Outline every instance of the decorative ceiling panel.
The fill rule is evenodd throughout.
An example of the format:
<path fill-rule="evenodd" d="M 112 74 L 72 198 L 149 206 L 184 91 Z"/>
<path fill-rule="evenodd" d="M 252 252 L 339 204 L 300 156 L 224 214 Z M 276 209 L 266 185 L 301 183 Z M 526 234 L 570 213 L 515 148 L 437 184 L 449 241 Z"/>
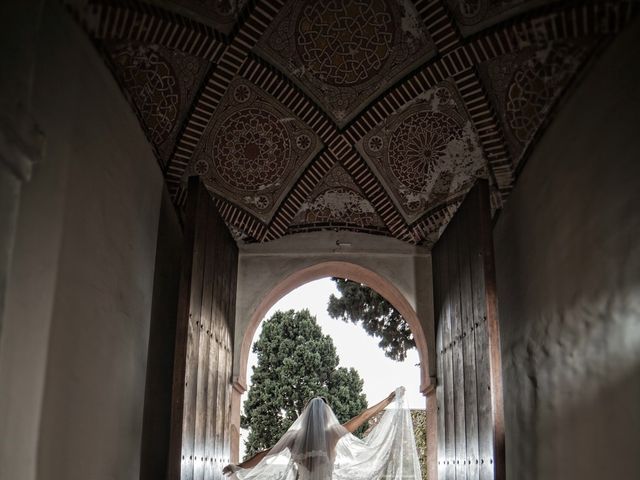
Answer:
<path fill-rule="evenodd" d="M 580 39 L 564 40 L 549 42 L 543 45 L 531 46 L 510 54 L 499 57 L 480 65 L 481 78 L 489 88 L 491 99 L 499 113 L 508 147 L 517 168 L 527 148 L 534 139 L 537 132 L 547 119 L 556 101 L 577 72 L 599 43 L 598 39 L 590 37 Z"/>
<path fill-rule="evenodd" d="M 347 123 L 374 98 L 405 74 L 434 55 L 435 47 L 413 5 L 409 0 L 291 0 L 285 6 L 258 43 L 256 50 L 260 55 L 280 68 L 323 108 L 328 115 L 341 127 Z"/>
<path fill-rule="evenodd" d="M 249 0 L 151 0 L 151 2 L 157 5 L 190 17 L 198 21 L 211 26 L 219 32 L 225 35 L 230 34 L 237 22 L 240 13 L 247 4 Z"/>
<path fill-rule="evenodd" d="M 477 136 L 454 83 L 450 81 L 445 81 L 422 94 L 415 100 L 404 106 L 373 129 L 358 142 L 357 148 L 369 163 L 392 196 L 408 224 L 412 224 L 430 211 L 448 203 L 470 187 L 477 177 L 487 177 L 486 163 Z"/>
<path fill-rule="evenodd" d="M 389 235 L 403 241 L 431 245 L 436 241 L 476 177 L 488 177 L 492 188 L 492 210 L 500 209 L 513 187 L 518 173 L 575 78 L 596 55 L 640 10 L 639 2 L 620 0 L 578 0 L 569 3 L 546 0 L 269 0 L 244 1 L 196 0 L 89 0 L 73 12 L 101 50 L 139 118 L 142 127 L 154 148 L 176 207 L 184 205 L 186 175 L 199 174 L 216 197 L 217 208 L 240 242 L 265 242 L 299 231 L 336 228 Z"/>
<path fill-rule="evenodd" d="M 464 36 L 468 36 L 493 25 L 507 18 L 527 11 L 546 3 L 550 3 L 554 0 L 446 0 L 447 6 L 455 18 L 456 23 L 459 29 Z"/>
<path fill-rule="evenodd" d="M 360 231 L 373 231 L 382 233 L 389 232 L 372 205 L 350 176 L 341 165 L 335 164 L 322 179 L 311 193 L 308 199 L 302 204 L 289 229 L 291 231 L 325 228 L 353 229 Z"/>
<path fill-rule="evenodd" d="M 268 223 L 287 192 L 310 161 L 323 146 L 317 135 L 292 113 L 256 86 L 236 76 L 231 83 L 217 110 L 216 116 L 205 132 L 205 139 L 196 151 L 187 173 L 200 175 L 210 190 L 248 211 L 263 222 Z"/>
<path fill-rule="evenodd" d="M 206 60 L 158 45 L 152 45 L 131 41 L 124 42 L 107 42 L 102 45 L 113 66 L 115 75 L 132 103 L 147 136 L 154 147 L 162 163 L 166 163 L 172 152 L 181 124 L 185 119 L 199 87 L 210 65 Z"/>

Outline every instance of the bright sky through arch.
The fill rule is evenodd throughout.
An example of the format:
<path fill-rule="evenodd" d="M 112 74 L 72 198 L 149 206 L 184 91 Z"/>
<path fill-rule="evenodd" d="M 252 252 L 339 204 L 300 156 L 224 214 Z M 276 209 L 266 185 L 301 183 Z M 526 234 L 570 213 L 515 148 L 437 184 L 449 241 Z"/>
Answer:
<path fill-rule="evenodd" d="M 331 318 L 326 311 L 330 294 L 339 295 L 334 283 L 328 277 L 305 284 L 286 295 L 270 309 L 265 318 L 269 318 L 276 310 L 300 310 L 307 308 L 316 318 L 324 334 L 330 335 L 335 345 L 340 361 L 340 366 L 355 368 L 364 380 L 363 390 L 370 405 L 382 399 L 398 386 L 406 386 L 408 403 L 411 408 L 425 408 L 425 397 L 419 392 L 420 376 L 419 357 L 416 349 L 410 349 L 405 362 L 397 362 L 385 357 L 377 339 L 368 335 L 361 326 Z M 249 378 L 256 361 L 256 354 L 250 353 L 247 371 Z M 254 337 L 254 342 L 260 335 L 260 326 Z"/>
<path fill-rule="evenodd" d="M 416 348 L 409 350 L 405 362 L 397 362 L 386 357 L 379 346 L 376 338 L 369 336 L 361 326 L 331 318 L 326 311 L 330 294 L 340 295 L 333 281 L 329 277 L 302 285 L 278 301 L 268 312 L 263 320 L 269 318 L 278 310 L 300 310 L 307 308 L 317 320 L 324 334 L 330 335 L 336 348 L 342 367 L 354 367 L 364 381 L 363 390 L 370 405 L 380 401 L 398 386 L 405 386 L 408 405 L 413 409 L 425 409 L 426 399 L 419 391 L 420 377 L 419 357 Z M 251 384 L 252 367 L 256 364 L 257 356 L 251 351 L 248 361 L 247 375 L 248 389 Z M 245 429 L 240 430 L 240 458 L 244 457 L 244 443 L 247 433 Z M 253 337 L 253 343 L 259 338 L 262 323 Z M 248 390 L 242 397 L 241 404 L 243 409 Z"/>

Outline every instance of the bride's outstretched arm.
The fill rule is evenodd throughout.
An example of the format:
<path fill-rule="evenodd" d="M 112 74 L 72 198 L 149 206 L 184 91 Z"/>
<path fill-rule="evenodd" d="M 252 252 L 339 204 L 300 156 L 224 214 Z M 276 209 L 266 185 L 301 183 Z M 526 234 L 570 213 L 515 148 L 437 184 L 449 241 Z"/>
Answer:
<path fill-rule="evenodd" d="M 224 467 L 222 473 L 226 475 L 235 472 L 239 467 L 244 469 L 253 467 L 256 465 L 269 453 L 271 449 L 267 449 L 258 452 L 254 455 L 248 459 L 238 464 L 230 464 Z"/>
<path fill-rule="evenodd" d="M 343 427 L 351 433 L 355 431 L 366 422 L 389 405 L 395 398 L 396 394 L 396 391 L 393 391 L 390 395 L 383 400 L 375 405 L 365 410 L 355 417 L 343 424 Z"/>
<path fill-rule="evenodd" d="M 269 454 L 274 447 L 272 447 L 258 452 L 248 459 L 238 464 L 230 464 L 224 467 L 223 474 L 230 474 L 234 472 L 240 468 L 245 469 L 252 468 L 258 464 L 263 458 Z M 275 447 L 279 447 L 278 451 L 282 449 L 287 448 L 293 439 L 291 434 L 285 434 Z"/>

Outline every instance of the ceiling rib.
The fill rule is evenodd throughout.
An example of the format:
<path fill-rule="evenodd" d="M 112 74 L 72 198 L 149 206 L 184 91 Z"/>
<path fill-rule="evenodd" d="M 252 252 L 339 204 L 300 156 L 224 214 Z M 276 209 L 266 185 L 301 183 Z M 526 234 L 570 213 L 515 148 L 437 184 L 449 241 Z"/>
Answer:
<path fill-rule="evenodd" d="M 180 200 L 184 193 L 181 183 L 184 172 L 195 150 L 197 145 L 223 96 L 229 84 L 241 68 L 251 50 L 269 24 L 282 6 L 282 1 L 262 2 L 253 8 L 233 39 L 230 45 L 225 48 L 210 76 L 195 103 L 193 113 L 188 119 L 182 135 L 180 136 L 166 172 L 166 179 L 170 192 L 175 199 Z"/>
<path fill-rule="evenodd" d="M 536 8 L 469 37 L 463 36 L 443 0 L 415 0 L 414 6 L 437 48 L 438 55 L 378 96 L 341 131 L 321 108 L 277 69 L 250 53 L 285 3 L 285 0 L 261 0 L 245 11 L 231 37 L 225 37 L 210 27 L 173 13 L 136 1 L 100 0 L 90 3 L 84 12 L 75 15 L 97 43 L 126 41 L 160 45 L 208 60 L 214 64 L 182 126 L 165 172 L 168 187 L 177 205 L 184 201 L 183 176 L 232 80 L 239 75 L 264 90 L 298 117 L 319 136 L 325 147 L 291 186 L 268 225 L 225 199 L 217 199 L 218 206 L 226 221 L 256 241 L 272 240 L 285 234 L 298 211 L 320 179 L 337 163 L 341 164 L 365 196 L 394 237 L 413 243 L 421 242 L 448 223 L 464 193 L 425 213 L 409 226 L 387 191 L 355 145 L 377 126 L 443 81 L 452 80 L 456 86 L 477 136 L 491 175 L 502 199 L 510 193 L 515 179 L 514 168 L 531 149 L 527 148 L 514 160 L 505 137 L 505 127 L 489 94 L 494 94 L 481 78 L 479 67 L 489 61 L 534 46 L 562 40 L 569 41 L 590 36 L 602 36 L 617 33 L 638 10 L 638 5 L 632 1 L 598 2 L 567 6 L 558 3 Z"/>
<path fill-rule="evenodd" d="M 415 6 L 429 33 L 435 44 L 438 51 L 441 55 L 457 48 L 461 45 L 462 38 L 455 24 L 443 4 L 442 0 L 419 0 L 415 2 Z"/>
<path fill-rule="evenodd" d="M 334 161 L 323 170 L 323 175 L 336 160 L 343 165 L 358 187 L 362 189 L 366 197 L 392 233 L 408 241 L 413 241 L 407 228 L 402 221 L 402 218 L 371 171 L 366 163 L 329 118 L 309 99 L 280 72 L 263 64 L 257 60 L 249 58 L 239 73 L 245 78 L 264 90 L 295 114 L 317 133 L 324 144 L 327 152 Z M 272 239 L 284 234 L 287 230 L 280 225 L 285 217 L 283 213 L 275 225 L 269 225 L 268 234 L 265 238 Z M 290 210 L 291 206 L 286 205 L 291 200 L 287 197 L 280 208 L 287 206 L 286 211 Z M 317 158 L 308 169 L 313 174 Z M 295 213 L 289 216 L 291 221 Z"/>
<path fill-rule="evenodd" d="M 335 158 L 329 151 L 324 151 L 311 164 L 292 189 L 288 197 L 283 203 L 274 217 L 264 238 L 267 241 L 277 239 L 285 234 L 289 225 L 301 206 L 307 199 L 309 195 L 318 183 L 329 171 L 336 162 Z"/>
<path fill-rule="evenodd" d="M 215 63 L 224 49 L 224 44 L 221 36 L 212 28 L 176 14 L 167 12 L 143 3 L 112 4 L 108 3 L 92 3 L 81 21 L 95 40 L 104 41 L 133 41 L 156 44 L 202 58 Z"/>

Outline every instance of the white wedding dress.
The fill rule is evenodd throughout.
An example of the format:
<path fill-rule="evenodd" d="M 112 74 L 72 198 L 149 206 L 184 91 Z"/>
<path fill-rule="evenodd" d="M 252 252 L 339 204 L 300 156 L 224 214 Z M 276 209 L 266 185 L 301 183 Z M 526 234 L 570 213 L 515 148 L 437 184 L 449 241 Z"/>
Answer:
<path fill-rule="evenodd" d="M 421 480 L 421 475 L 410 413 L 401 388 L 397 390 L 395 400 L 387 408 L 379 422 L 363 440 L 359 439 L 342 427 L 330 407 L 321 398 L 314 398 L 307 406 L 300 416 L 264 458 L 254 468 L 237 470 L 234 475 L 239 480 Z"/>

